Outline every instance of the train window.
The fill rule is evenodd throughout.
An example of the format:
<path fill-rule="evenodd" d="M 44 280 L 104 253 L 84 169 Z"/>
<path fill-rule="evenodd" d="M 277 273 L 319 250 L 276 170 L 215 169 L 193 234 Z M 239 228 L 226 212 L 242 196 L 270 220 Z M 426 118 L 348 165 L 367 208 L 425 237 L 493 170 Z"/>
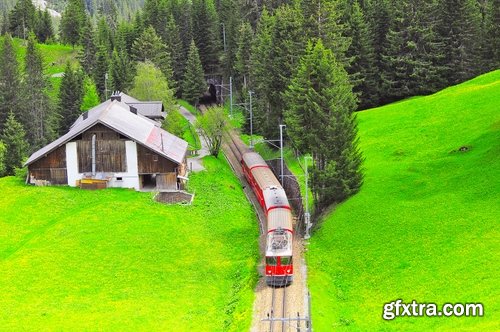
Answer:
<path fill-rule="evenodd" d="M 277 264 L 277 257 L 266 257 L 266 264 L 272 266 L 276 266 Z"/>
<path fill-rule="evenodd" d="M 282 256 L 281 259 L 281 265 L 291 265 L 292 261 L 292 257 L 290 256 Z"/>

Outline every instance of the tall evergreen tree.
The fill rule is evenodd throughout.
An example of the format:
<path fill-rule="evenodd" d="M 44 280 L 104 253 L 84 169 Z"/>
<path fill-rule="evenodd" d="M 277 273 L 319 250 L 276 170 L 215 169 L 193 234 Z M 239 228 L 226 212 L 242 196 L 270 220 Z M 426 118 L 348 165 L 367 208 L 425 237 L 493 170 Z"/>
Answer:
<path fill-rule="evenodd" d="M 271 108 L 270 104 L 271 98 L 271 87 L 274 77 L 272 76 L 273 70 L 272 46 L 273 32 L 275 21 L 274 17 L 270 15 L 268 11 L 264 9 L 260 18 L 252 47 L 251 58 L 251 87 L 255 92 L 257 97 L 253 114 L 255 128 L 263 128 L 270 113 Z"/>
<path fill-rule="evenodd" d="M 112 91 L 126 91 L 130 85 L 133 78 L 131 74 L 132 74 L 132 65 L 129 60 L 127 54 L 124 52 L 119 52 L 115 49 L 113 52 L 110 67 L 110 84 Z"/>
<path fill-rule="evenodd" d="M 182 96 L 185 100 L 194 105 L 198 105 L 198 101 L 201 96 L 206 90 L 207 86 L 205 81 L 203 69 L 199 55 L 198 50 L 193 40 L 191 46 L 186 65 L 186 70 L 182 84 Z"/>
<path fill-rule="evenodd" d="M 166 29 L 167 33 L 164 37 L 162 37 L 166 45 L 166 51 L 170 54 L 172 66 L 173 74 L 173 78 L 175 82 L 181 82 L 182 78 L 185 68 L 186 57 L 183 56 L 182 49 L 182 42 L 180 38 L 179 30 L 177 26 L 174 18 L 172 14 L 170 14 L 167 23 Z"/>
<path fill-rule="evenodd" d="M 54 137 L 54 123 L 56 119 L 53 113 L 51 102 L 48 93 L 50 83 L 43 72 L 43 60 L 41 52 L 37 44 L 35 36 L 32 32 L 28 38 L 25 61 L 23 88 L 22 113 L 20 116 L 20 121 L 23 125 L 27 134 L 27 139 L 31 148 L 34 150 L 41 147 L 49 142 Z"/>
<path fill-rule="evenodd" d="M 361 169 L 362 157 L 358 148 L 356 119 L 352 112 L 356 106 L 356 102 L 348 76 L 341 63 L 336 60 L 332 52 L 324 47 L 320 39 L 314 46 L 310 42 L 289 88 L 285 94 L 287 102 L 285 115 L 288 133 L 298 148 L 303 152 L 310 152 L 314 161 L 311 183 L 316 205 L 319 212 L 333 203 L 342 201 L 359 190 L 362 182 L 362 176 Z"/>
<path fill-rule="evenodd" d="M 251 69 L 251 49 L 253 41 L 253 33 L 251 25 L 246 22 L 241 24 L 239 29 L 238 44 L 238 48 L 236 54 L 236 59 L 235 66 L 236 72 L 238 76 L 238 80 L 245 90 L 249 81 Z"/>
<path fill-rule="evenodd" d="M 108 76 L 109 62 L 108 52 L 107 48 L 103 45 L 99 45 L 97 54 L 96 59 L 96 64 L 93 73 L 93 78 L 96 84 L 97 90 L 102 102 L 103 101 L 106 100 L 109 95 L 108 91 L 109 89 L 107 85 L 108 84 L 107 80 Z"/>
<path fill-rule="evenodd" d="M 369 27 L 374 53 L 374 60 L 375 68 L 374 83 L 372 86 L 372 92 L 377 104 L 383 102 L 386 94 L 383 77 L 385 71 L 391 69 L 385 67 L 385 63 L 383 59 L 383 55 L 388 47 L 388 42 L 387 37 L 393 18 L 388 0 L 370 0 L 366 6 L 366 16 Z"/>
<path fill-rule="evenodd" d="M 487 71 L 500 68 L 500 34 L 498 33 L 500 29 L 500 0 L 491 0 L 491 3 L 487 6 L 484 21 L 484 35 L 483 52 L 484 70 Z"/>
<path fill-rule="evenodd" d="M 54 38 L 54 32 L 52 24 L 52 20 L 48 11 L 46 9 L 45 11 L 37 10 L 36 22 L 35 27 L 35 33 L 37 38 L 41 43 L 45 43 L 49 40 Z"/>
<path fill-rule="evenodd" d="M 170 0 L 169 3 L 169 10 L 174 16 L 175 21 L 177 26 L 179 30 L 179 36 L 181 40 L 182 44 L 182 55 L 184 59 L 187 59 L 189 53 L 191 41 L 193 40 L 193 28 L 191 18 L 192 20 L 192 8 L 190 0 Z"/>
<path fill-rule="evenodd" d="M 388 46 L 385 50 L 383 57 L 386 70 L 383 74 L 386 97 L 389 101 L 401 99 L 409 96 L 428 93 L 435 90 L 434 83 L 437 79 L 436 66 L 439 60 L 437 52 L 438 44 L 433 29 L 434 22 L 430 19 L 434 10 L 433 3 L 426 0 L 404 0 L 394 4 L 396 17 L 387 35 Z"/>
<path fill-rule="evenodd" d="M 442 60 L 437 64 L 442 68 L 441 75 L 444 85 L 453 85 L 471 78 L 478 73 L 480 64 L 479 51 L 479 43 L 481 39 L 480 22 L 480 14 L 478 4 L 476 0 L 457 0 L 453 1 L 440 1 L 438 7 L 438 21 L 436 29 L 440 40 L 442 41 L 441 46 L 438 51 L 442 56 Z"/>
<path fill-rule="evenodd" d="M 4 38 L 2 47 L 0 50 L 0 131 L 4 128 L 4 124 L 9 113 L 13 113 L 19 117 L 20 115 L 19 105 L 20 99 L 19 93 L 21 85 L 19 68 L 11 36 L 8 33 Z"/>
<path fill-rule="evenodd" d="M 141 62 L 150 61 L 163 72 L 171 88 L 176 88 L 176 83 L 173 78 L 172 64 L 170 55 L 167 50 L 167 47 L 162 40 L 156 33 L 154 29 L 150 26 L 144 30 L 140 37 L 133 43 L 132 50 L 133 56 L 135 60 Z"/>
<path fill-rule="evenodd" d="M 30 0 L 18 0 L 15 6 L 9 15 L 9 32 L 15 37 L 27 39 L 29 32 L 35 30 L 36 15 L 36 11 L 32 1 Z"/>
<path fill-rule="evenodd" d="M 349 35 L 352 41 L 347 51 L 347 56 L 351 62 L 348 71 L 354 86 L 354 92 L 358 95 L 360 102 L 360 109 L 364 109 L 370 106 L 374 106 L 376 102 L 376 96 L 373 87 L 376 83 L 375 75 L 373 46 L 371 43 L 368 26 L 358 1 L 354 1 L 349 14 Z"/>
<path fill-rule="evenodd" d="M 219 73 L 220 67 L 221 41 L 220 42 L 219 22 L 216 10 L 214 5 L 213 0 L 193 0 L 192 11 L 193 33 L 193 38 L 198 49 L 204 72 L 208 74 L 215 74 Z"/>
<path fill-rule="evenodd" d="M 23 127 L 15 118 L 14 114 L 10 112 L 7 118 L 6 124 L 1 136 L 1 140 L 5 146 L 5 175 L 13 175 L 16 168 L 22 167 L 22 163 L 27 154 L 27 143 L 25 139 L 25 132 Z"/>
<path fill-rule="evenodd" d="M 62 135 L 68 131 L 71 126 L 81 113 L 80 109 L 81 107 L 83 96 L 83 76 L 81 72 L 72 68 L 71 64 L 68 62 L 65 69 L 59 92 L 59 101 L 58 108 L 60 120 L 59 123 L 59 135 Z"/>
<path fill-rule="evenodd" d="M 101 45 L 105 47 L 110 56 L 112 52 L 114 47 L 114 38 L 112 30 L 110 28 L 107 23 L 106 19 L 103 17 L 101 17 L 98 22 L 97 29 L 96 41 L 97 45 Z"/>
<path fill-rule="evenodd" d="M 86 19 L 84 26 L 83 26 L 80 43 L 81 43 L 82 47 L 78 54 L 78 58 L 81 65 L 85 73 L 92 76 L 95 69 L 97 58 L 96 60 L 97 49 L 95 40 L 95 36 L 92 24 L 90 19 Z"/>
<path fill-rule="evenodd" d="M 288 86 L 304 51 L 305 37 L 303 31 L 303 19 L 299 8 L 287 5 L 278 8 L 275 12 L 275 23 L 273 27 L 272 38 L 272 48 L 271 52 L 272 64 L 267 75 L 271 75 L 269 99 L 269 111 L 266 115 L 266 120 L 262 125 L 261 131 L 264 136 L 270 138 L 277 137 L 279 133 L 279 129 L 278 124 L 283 122 L 283 106 L 285 102 L 282 94 Z M 259 91 L 257 91 L 257 98 L 259 98 Z"/>
<path fill-rule="evenodd" d="M 86 15 L 85 8 L 83 0 L 69 0 L 64 11 L 61 16 L 60 29 L 60 37 L 62 42 L 74 46 L 80 43 L 81 39 L 82 31 L 86 23 Z"/>

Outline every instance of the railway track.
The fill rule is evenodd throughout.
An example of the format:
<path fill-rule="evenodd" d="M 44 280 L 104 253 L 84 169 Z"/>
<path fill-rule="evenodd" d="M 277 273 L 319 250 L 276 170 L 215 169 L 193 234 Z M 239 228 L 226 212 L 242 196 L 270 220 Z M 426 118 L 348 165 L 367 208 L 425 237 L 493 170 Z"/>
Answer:
<path fill-rule="evenodd" d="M 288 287 L 279 286 L 275 287 L 270 287 L 265 284 L 265 277 L 261 281 L 263 289 L 260 295 L 261 313 L 259 320 L 263 325 L 256 325 L 257 331 L 283 332 L 288 331 L 310 331 L 303 323 L 290 317 L 290 313 L 297 313 L 297 319 L 300 318 L 298 312 L 303 312 L 303 296 L 301 279 L 296 272 L 294 283 Z M 244 191 L 248 199 L 253 205 L 259 220 L 259 227 L 261 236 L 259 241 L 262 253 L 265 249 L 266 220 L 265 215 L 253 191 L 246 181 L 240 161 L 243 153 L 251 150 L 241 140 L 235 129 L 227 131 L 222 146 L 224 154 L 234 173 L 239 179 L 243 186 Z M 205 105 L 200 105 L 199 110 L 203 114 L 207 108 Z M 300 256 L 299 251 L 295 248 L 296 256 L 298 261 Z M 262 316 L 266 314 L 267 310 L 267 319 L 262 319 Z M 295 271 L 300 272 L 299 267 Z"/>
<path fill-rule="evenodd" d="M 278 286 L 276 287 L 272 287 L 271 296 L 271 306 L 269 314 L 268 312 L 269 324 L 269 332 L 275 332 L 279 331 L 284 332 L 288 331 L 289 321 L 281 320 L 287 316 L 287 287 L 282 287 Z"/>

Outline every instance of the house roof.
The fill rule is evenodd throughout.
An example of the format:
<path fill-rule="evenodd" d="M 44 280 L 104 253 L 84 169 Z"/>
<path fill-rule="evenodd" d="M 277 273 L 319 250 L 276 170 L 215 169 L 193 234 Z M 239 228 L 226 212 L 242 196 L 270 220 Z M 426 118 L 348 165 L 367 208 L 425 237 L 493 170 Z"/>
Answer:
<path fill-rule="evenodd" d="M 83 115 L 74 123 L 69 132 L 32 154 L 25 165 L 28 165 L 39 159 L 55 149 L 65 144 L 72 139 L 96 124 L 100 123 L 114 130 L 166 158 L 178 164 L 181 164 L 186 154 L 188 143 L 160 128 L 152 121 L 142 116 L 131 113 L 128 109 L 129 106 L 122 102 L 108 100 L 103 103 L 88 111 L 86 119 Z"/>
<path fill-rule="evenodd" d="M 146 102 L 124 102 L 128 105 L 133 107 L 137 109 L 137 113 L 146 117 L 151 118 L 160 118 L 164 119 L 166 116 L 166 112 L 164 112 L 163 103 L 160 101 L 148 101 Z"/>

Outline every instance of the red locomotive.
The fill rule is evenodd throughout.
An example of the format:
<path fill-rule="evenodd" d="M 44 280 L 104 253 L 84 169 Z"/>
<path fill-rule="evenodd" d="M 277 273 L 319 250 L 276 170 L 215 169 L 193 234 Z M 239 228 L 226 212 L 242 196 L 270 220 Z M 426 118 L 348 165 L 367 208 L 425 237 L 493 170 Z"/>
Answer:
<path fill-rule="evenodd" d="M 293 281 L 293 260 L 292 249 L 293 231 L 291 209 L 285 192 L 280 183 L 276 178 L 267 164 L 259 154 L 254 152 L 248 152 L 243 154 L 241 162 L 245 177 L 255 193 L 267 217 L 266 258 L 266 280 L 268 285 L 275 286 L 287 286 Z"/>

